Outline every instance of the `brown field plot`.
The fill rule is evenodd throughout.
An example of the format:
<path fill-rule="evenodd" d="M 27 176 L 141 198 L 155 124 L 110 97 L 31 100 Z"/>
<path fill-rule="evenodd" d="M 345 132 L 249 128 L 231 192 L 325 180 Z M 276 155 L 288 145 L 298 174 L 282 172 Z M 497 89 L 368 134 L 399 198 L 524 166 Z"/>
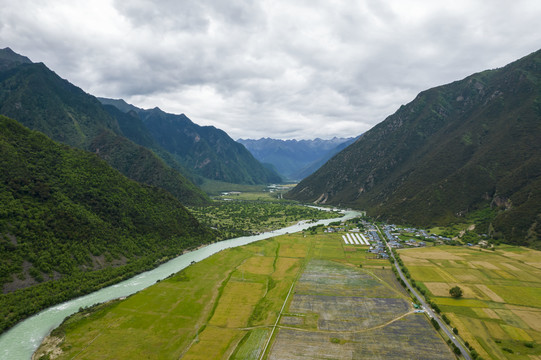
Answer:
<path fill-rule="evenodd" d="M 411 301 L 399 287 L 390 270 L 380 270 L 373 273 L 327 260 L 312 259 L 296 284 L 293 298 L 286 313 L 281 319 L 279 333 L 268 355 L 268 359 L 426 359 L 455 359 L 448 347 L 431 326 L 424 315 L 413 313 Z"/>
<path fill-rule="evenodd" d="M 428 291 L 431 298 L 451 320 L 453 326 L 457 328 L 462 338 L 467 341 L 486 359 L 535 359 L 541 356 L 541 270 L 537 265 L 541 258 L 541 252 L 527 248 L 504 246 L 492 251 L 473 248 L 443 246 L 434 248 L 400 250 L 400 256 L 416 282 L 422 282 Z M 449 289 L 456 285 L 460 286 L 464 292 L 463 297 L 459 299 L 450 298 Z"/>

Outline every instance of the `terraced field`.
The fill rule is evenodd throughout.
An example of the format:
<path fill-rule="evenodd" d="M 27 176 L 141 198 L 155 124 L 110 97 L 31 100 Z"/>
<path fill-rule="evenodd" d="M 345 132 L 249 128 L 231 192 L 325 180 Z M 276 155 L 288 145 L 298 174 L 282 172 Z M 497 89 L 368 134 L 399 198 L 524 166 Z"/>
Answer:
<path fill-rule="evenodd" d="M 380 358 L 455 359 L 450 350 L 422 314 L 414 314 L 410 299 L 394 278 L 389 261 L 369 258 L 365 246 L 345 245 L 340 234 L 290 234 L 223 251 L 186 269 L 179 273 L 124 300 L 100 306 L 79 313 L 64 323 L 36 353 L 35 358 L 66 359 L 294 359 L 322 358 L 337 359 Z"/>
<path fill-rule="evenodd" d="M 433 247 L 400 251 L 400 256 L 416 283 L 422 282 L 430 295 L 459 331 L 462 338 L 470 343 L 484 359 L 541 359 L 541 252 L 525 248 L 502 246 L 494 251 L 462 247 Z M 459 285 L 464 293 L 461 299 L 450 298 L 449 288 Z"/>

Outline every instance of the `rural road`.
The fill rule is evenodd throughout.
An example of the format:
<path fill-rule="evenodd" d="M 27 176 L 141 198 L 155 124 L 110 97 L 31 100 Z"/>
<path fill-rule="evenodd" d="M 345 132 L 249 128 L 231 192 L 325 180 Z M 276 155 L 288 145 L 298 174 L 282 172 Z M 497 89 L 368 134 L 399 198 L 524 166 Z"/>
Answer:
<path fill-rule="evenodd" d="M 395 266 L 401 279 L 403 280 L 407 287 L 423 307 L 423 308 L 430 317 L 435 319 L 439 323 L 440 327 L 447 335 L 451 340 L 460 350 L 463 357 L 467 360 L 472 360 L 468 350 L 464 346 L 456 337 L 456 336 L 444 321 L 440 317 L 439 315 L 434 312 L 426 302 L 422 296 L 412 287 L 400 268 L 392 251 L 392 250 L 387 241 L 388 240 L 385 235 L 384 235 L 376 224 L 376 227 L 387 247 L 389 249 L 390 255 L 393 258 Z"/>

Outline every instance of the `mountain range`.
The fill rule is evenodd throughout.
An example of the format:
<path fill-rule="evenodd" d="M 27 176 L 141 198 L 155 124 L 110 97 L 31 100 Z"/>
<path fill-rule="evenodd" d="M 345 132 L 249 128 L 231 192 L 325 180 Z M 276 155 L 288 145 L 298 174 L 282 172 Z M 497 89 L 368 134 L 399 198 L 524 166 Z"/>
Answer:
<path fill-rule="evenodd" d="M 311 174 L 320 167 L 333 156 L 353 142 L 356 138 L 336 138 L 328 140 L 317 138 L 313 140 L 285 140 L 266 138 L 262 138 L 257 140 L 251 139 L 238 139 L 237 141 L 245 146 L 252 154 L 256 159 L 265 164 L 269 164 L 273 168 L 286 179 L 293 181 L 298 181 Z"/>
<path fill-rule="evenodd" d="M 124 121 L 123 131 L 132 141 L 145 146 L 156 147 L 148 143 L 148 139 L 144 138 L 141 134 L 148 134 L 151 138 L 160 148 L 165 150 L 192 175 L 210 179 L 239 184 L 255 184 L 278 183 L 282 180 L 279 175 L 263 166 L 247 151 L 245 147 L 236 142 L 223 131 L 212 126 L 200 126 L 194 123 L 184 114 L 179 115 L 167 113 L 157 108 L 146 110 L 127 104 L 122 100 L 98 98 L 103 104 L 115 106 L 122 114 L 129 114 L 128 121 Z M 129 131 L 127 127 L 142 126 L 137 124 L 142 124 L 144 129 L 137 131 Z"/>
<path fill-rule="evenodd" d="M 242 184 L 261 184 L 279 182 L 280 177 L 260 164 L 251 154 L 222 131 L 213 127 L 202 127 L 194 123 L 184 115 L 168 114 L 158 109 L 146 110 L 127 105 L 128 112 L 116 111 L 109 106 L 105 106 L 96 98 L 60 77 L 41 63 L 33 63 L 28 59 L 7 48 L 0 50 L 0 113 L 16 120 L 29 128 L 40 131 L 53 139 L 97 154 L 125 175 L 137 181 L 166 189 L 185 204 L 199 204 L 208 202 L 208 198 L 194 183 L 201 183 L 204 178 Z M 117 106 L 121 101 L 117 101 L 110 104 Z"/>
<path fill-rule="evenodd" d="M 368 210 L 369 215 L 392 222 L 421 225 L 448 225 L 469 217 L 481 216 L 485 219 L 477 230 L 512 243 L 541 248 L 541 50 L 499 69 L 489 70 L 469 76 L 462 80 L 421 92 L 413 101 L 403 106 L 329 161 L 316 172 L 301 182 L 285 196 L 297 200 L 354 207 Z"/>

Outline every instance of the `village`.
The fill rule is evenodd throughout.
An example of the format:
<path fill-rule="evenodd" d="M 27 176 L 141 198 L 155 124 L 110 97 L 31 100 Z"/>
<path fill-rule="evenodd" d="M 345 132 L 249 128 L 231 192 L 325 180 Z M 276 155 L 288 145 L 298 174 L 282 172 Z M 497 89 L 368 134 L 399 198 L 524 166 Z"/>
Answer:
<path fill-rule="evenodd" d="M 330 225 L 323 230 L 327 233 L 337 233 L 342 232 L 346 233 L 342 237 L 344 244 L 351 245 L 359 245 L 370 246 L 366 251 L 373 254 L 378 258 L 388 259 L 389 257 L 384 243 L 375 225 L 364 220 L 360 220 L 355 223 L 341 223 L 338 225 Z M 429 234 L 426 230 L 414 228 L 402 228 L 392 224 L 382 226 L 383 235 L 387 238 L 390 248 L 400 248 L 423 247 L 427 246 L 427 242 L 431 242 L 435 245 L 441 245 L 451 241 L 451 238 L 434 234 Z"/>

